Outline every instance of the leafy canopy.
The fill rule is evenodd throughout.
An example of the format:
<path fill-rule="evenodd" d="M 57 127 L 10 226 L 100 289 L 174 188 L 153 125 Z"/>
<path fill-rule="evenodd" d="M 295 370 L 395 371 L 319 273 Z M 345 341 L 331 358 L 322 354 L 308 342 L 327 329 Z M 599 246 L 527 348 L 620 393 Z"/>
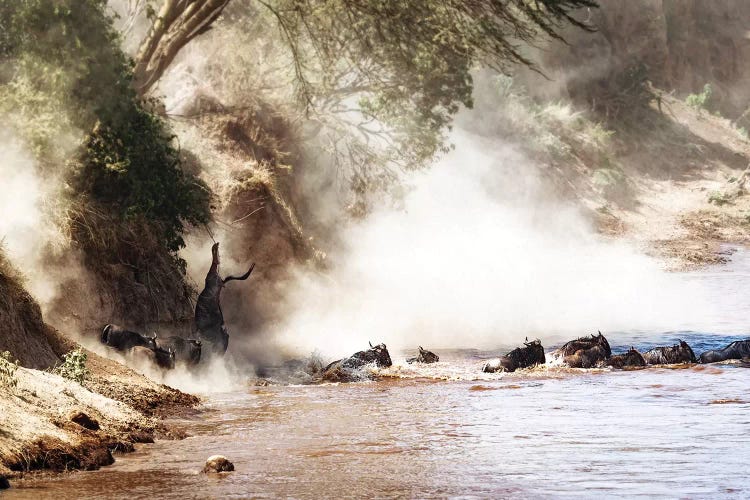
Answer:
<path fill-rule="evenodd" d="M 588 0 L 404 0 L 383 2 L 376 0 L 257 0 L 272 13 L 292 53 L 298 94 L 310 110 L 336 115 L 351 123 L 353 113 L 360 119 L 354 124 L 366 143 L 375 137 L 395 153 L 392 159 L 399 158 L 404 166 L 417 166 L 445 147 L 445 134 L 453 117 L 462 106 L 472 108 L 472 71 L 478 64 L 504 71 L 512 64 L 534 65 L 523 54 L 522 45 L 536 43 L 540 37 L 558 37 L 557 31 L 565 22 L 589 29 L 572 16 L 572 10 L 583 7 L 596 7 L 596 2 Z M 238 16 L 230 6 L 224 16 Z"/>
<path fill-rule="evenodd" d="M 73 197 L 91 200 L 123 218 L 141 214 L 163 227 L 166 246 L 174 251 L 184 244 L 181 236 L 184 223 L 203 223 L 209 219 L 209 192 L 205 184 L 182 171 L 179 152 L 165 123 L 149 111 L 132 88 L 132 64 L 120 48 L 120 39 L 106 10 L 106 0 L 0 0 L 0 115 L 11 116 L 11 122 L 32 146 L 42 164 L 51 169 L 59 169 L 65 160 L 56 153 L 62 137 L 68 138 L 74 129 L 86 137 L 67 174 Z"/>

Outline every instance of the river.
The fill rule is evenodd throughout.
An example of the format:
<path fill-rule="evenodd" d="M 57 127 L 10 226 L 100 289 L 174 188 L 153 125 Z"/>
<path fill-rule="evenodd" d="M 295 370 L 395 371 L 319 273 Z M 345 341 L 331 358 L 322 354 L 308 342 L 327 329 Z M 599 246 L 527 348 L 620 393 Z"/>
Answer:
<path fill-rule="evenodd" d="M 750 490 L 746 476 L 750 460 L 750 370 L 737 363 L 625 371 L 542 368 L 514 374 L 484 375 L 479 372 L 483 359 L 508 350 L 505 345 L 493 353 L 470 350 L 438 351 L 442 360 L 436 365 L 415 368 L 404 364 L 405 353 L 393 357 L 397 366 L 381 372 L 380 381 L 337 385 L 248 387 L 239 391 L 208 396 L 202 412 L 176 421 L 192 436 L 186 439 L 139 446 L 136 452 L 118 456 L 115 465 L 100 470 L 18 482 L 3 498 L 200 498 L 463 497 L 617 497 L 749 498 Z M 640 350 L 685 339 L 697 353 L 746 337 L 750 307 L 750 258 L 741 250 L 730 265 L 684 275 L 685 280 L 699 280 L 712 290 L 718 313 L 700 325 L 681 325 L 681 331 L 606 332 L 615 353 L 633 345 Z M 199 474 L 206 457 L 220 452 L 236 465 L 236 472 L 220 476 Z"/>

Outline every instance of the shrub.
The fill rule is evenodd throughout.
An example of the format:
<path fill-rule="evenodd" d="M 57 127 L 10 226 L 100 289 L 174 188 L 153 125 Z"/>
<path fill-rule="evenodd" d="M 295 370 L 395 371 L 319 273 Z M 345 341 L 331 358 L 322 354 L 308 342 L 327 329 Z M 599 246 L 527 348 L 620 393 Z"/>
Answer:
<path fill-rule="evenodd" d="M 728 204 L 730 201 L 730 196 L 726 193 L 718 191 L 714 191 L 709 195 L 708 202 L 714 204 L 718 206 L 722 206 Z"/>
<path fill-rule="evenodd" d="M 74 381 L 82 385 L 89 375 L 89 371 L 86 367 L 87 355 L 81 347 L 68 353 L 63 356 L 63 364 L 57 367 L 55 371 L 56 373 L 66 379 Z"/>
<path fill-rule="evenodd" d="M 209 190 L 200 180 L 182 170 L 179 151 L 174 143 L 174 137 L 163 120 L 149 111 L 155 103 L 143 103 L 132 88 L 132 63 L 120 48 L 120 38 L 112 23 L 106 0 L 26 0 L 22 2 L 0 0 L 0 119 L 5 113 L 13 115 L 12 125 L 45 167 L 57 170 L 65 169 L 65 176 L 71 189 L 69 193 L 74 200 L 90 200 L 125 223 L 135 215 L 141 215 L 162 231 L 160 238 L 172 252 L 185 245 L 182 239 L 184 224 L 200 224 L 210 220 Z M 71 157 L 70 149 L 61 152 L 60 144 L 75 144 L 79 133 L 85 136 L 84 146 Z"/>
<path fill-rule="evenodd" d="M 15 374 L 19 364 L 18 361 L 11 361 L 11 354 L 8 350 L 4 352 L 0 353 L 0 385 L 7 386 L 5 387 L 13 388 L 17 386 L 17 379 Z"/>
<path fill-rule="evenodd" d="M 710 84 L 705 84 L 702 92 L 698 94 L 692 94 L 688 95 L 685 101 L 688 106 L 692 107 L 697 110 L 707 109 L 707 108 L 712 96 L 712 88 Z"/>

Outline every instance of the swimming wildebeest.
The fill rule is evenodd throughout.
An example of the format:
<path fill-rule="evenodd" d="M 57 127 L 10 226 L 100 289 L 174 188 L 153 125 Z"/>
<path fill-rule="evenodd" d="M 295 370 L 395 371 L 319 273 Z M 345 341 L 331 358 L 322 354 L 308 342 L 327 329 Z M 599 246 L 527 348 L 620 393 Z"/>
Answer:
<path fill-rule="evenodd" d="M 439 360 L 439 356 L 430 351 L 423 349 L 422 346 L 418 346 L 419 352 L 417 357 L 408 358 L 406 361 L 410 364 L 415 362 L 428 364 L 438 362 Z"/>
<path fill-rule="evenodd" d="M 644 353 L 643 356 L 646 362 L 651 365 L 664 364 L 693 363 L 697 363 L 697 360 L 692 349 L 686 342 L 679 340 L 679 343 L 672 346 L 658 347 L 652 349 Z"/>
<path fill-rule="evenodd" d="M 502 357 L 490 359 L 483 367 L 483 372 L 490 373 L 501 371 L 512 372 L 521 368 L 525 368 L 546 363 L 544 349 L 539 339 L 530 342 L 526 341 L 523 347 L 519 347 L 511 351 Z"/>
<path fill-rule="evenodd" d="M 331 363 L 323 370 L 322 379 L 328 381 L 335 381 L 346 382 L 360 380 L 365 377 L 357 370 L 368 364 L 374 364 L 378 367 L 388 367 L 392 366 L 392 362 L 389 353 L 385 344 L 383 343 L 373 346 L 370 342 L 370 349 L 364 351 L 360 351 L 347 358 L 335 361 Z"/>
<path fill-rule="evenodd" d="M 750 339 L 747 340 L 735 341 L 723 348 L 718 350 L 710 350 L 705 352 L 700 355 L 700 363 L 711 363 L 723 361 L 731 359 L 741 359 L 750 357 Z"/>
<path fill-rule="evenodd" d="M 178 336 L 172 336 L 164 338 L 157 338 L 157 346 L 174 351 L 176 361 L 184 363 L 188 365 L 195 365 L 199 363 L 201 358 L 202 344 L 200 340 L 183 338 Z"/>
<path fill-rule="evenodd" d="M 153 349 L 141 346 L 136 346 L 130 350 L 130 354 L 134 359 L 145 360 L 164 369 L 173 369 L 175 366 L 175 353 L 172 349 L 168 349 L 157 347 Z"/>
<path fill-rule="evenodd" d="M 632 347 L 625 353 L 611 356 L 607 361 L 607 365 L 617 368 L 634 367 L 643 367 L 647 364 L 644 358 L 639 351 Z"/>
<path fill-rule="evenodd" d="M 127 330 L 116 325 L 108 324 L 103 329 L 100 338 L 101 342 L 120 351 L 127 351 L 137 346 L 145 347 L 152 350 L 156 348 L 156 334 L 152 337 L 146 337 L 139 333 Z"/>
<path fill-rule="evenodd" d="M 611 350 L 607 340 L 599 331 L 597 335 L 592 335 L 588 337 L 583 337 L 568 342 L 552 353 L 552 357 L 561 358 L 569 366 L 575 368 L 591 368 L 597 366 L 601 366 L 611 355 Z"/>
<path fill-rule="evenodd" d="M 215 243 L 212 247 L 212 263 L 205 279 L 205 285 L 197 300 L 195 312 L 195 327 L 200 339 L 208 343 L 210 352 L 222 355 L 227 351 L 229 335 L 225 325 L 220 303 L 220 296 L 222 288 L 231 280 L 247 280 L 254 268 L 254 262 L 243 276 L 229 276 L 222 279 L 219 273 L 220 260 L 219 255 L 219 243 Z"/>

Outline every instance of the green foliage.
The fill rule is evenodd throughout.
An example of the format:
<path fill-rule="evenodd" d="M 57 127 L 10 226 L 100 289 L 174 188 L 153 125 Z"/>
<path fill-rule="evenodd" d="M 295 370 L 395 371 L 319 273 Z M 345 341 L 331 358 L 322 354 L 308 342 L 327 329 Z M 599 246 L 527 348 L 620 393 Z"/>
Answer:
<path fill-rule="evenodd" d="M 627 198 L 630 193 L 630 186 L 626 175 L 620 167 L 616 166 L 606 166 L 595 170 L 592 175 L 592 182 L 598 189 L 605 198 L 615 200 L 622 200 Z"/>
<path fill-rule="evenodd" d="M 3 34 L 0 38 L 0 75 L 7 77 L 5 82 L 0 81 L 0 115 L 13 115 L 18 134 L 25 138 L 42 164 L 58 170 L 67 164 L 66 173 L 73 198 L 91 199 L 123 219 L 141 214 L 163 231 L 163 239 L 170 250 L 178 250 L 184 243 L 181 236 L 185 223 L 203 223 L 209 220 L 209 190 L 202 182 L 182 170 L 177 149 L 165 123 L 146 109 L 132 90 L 132 65 L 120 48 L 120 40 L 107 13 L 107 1 L 101 0 L 0 0 Z M 75 161 L 69 163 L 70 149 L 61 158 L 60 143 L 75 143 L 75 131 L 85 137 L 84 145 L 75 155 Z"/>
<path fill-rule="evenodd" d="M 67 379 L 83 385 L 90 372 L 86 367 L 87 355 L 81 347 L 68 353 L 63 356 L 64 363 L 55 369 L 55 373 Z"/>
<path fill-rule="evenodd" d="M 722 206 L 727 204 L 731 202 L 731 197 L 726 193 L 719 191 L 714 191 L 709 195 L 708 202 L 714 204 L 718 206 Z"/>
<path fill-rule="evenodd" d="M 210 195 L 208 188 L 198 179 L 185 173 L 181 168 L 179 153 L 172 145 L 164 124 L 160 119 L 134 104 L 125 122 L 110 122 L 109 126 L 100 124 L 89 137 L 85 152 L 72 177 L 72 185 L 77 192 L 86 193 L 99 202 L 115 208 L 121 217 L 128 219 L 141 215 L 163 227 L 165 243 L 169 250 L 175 251 L 185 245 L 181 236 L 184 222 L 195 224 L 208 222 L 210 215 L 208 206 Z"/>
<path fill-rule="evenodd" d="M 705 84 L 702 92 L 698 94 L 691 94 L 686 97 L 685 101 L 687 105 L 697 110 L 703 110 L 708 109 L 709 104 L 713 93 L 711 85 L 707 83 Z"/>
<path fill-rule="evenodd" d="M 8 351 L 0 353 L 0 385 L 12 388 L 16 387 L 18 382 L 15 374 L 18 368 L 19 364 L 18 360 L 12 361 L 11 353 Z"/>
<path fill-rule="evenodd" d="M 452 119 L 462 106 L 473 107 L 473 81 L 471 72 L 480 65 L 504 71 L 513 63 L 532 64 L 521 52 L 521 43 L 532 43 L 544 36 L 553 37 L 564 22 L 582 26 L 569 12 L 581 7 L 595 7 L 597 3 L 587 0 L 494 1 L 434 0 L 391 1 L 307 0 L 267 0 L 259 2 L 270 11 L 291 51 L 299 97 L 310 112 L 336 114 L 362 135 L 360 143 L 369 147 L 348 148 L 344 154 L 368 162 L 374 159 L 368 155 L 375 144 L 402 167 L 416 168 L 446 148 L 445 141 Z M 241 23 L 244 5 L 230 6 L 225 15 L 231 20 L 234 15 Z M 357 114 L 362 116 L 352 124 L 352 117 Z M 359 104 L 355 110 L 351 109 L 354 102 Z"/>

